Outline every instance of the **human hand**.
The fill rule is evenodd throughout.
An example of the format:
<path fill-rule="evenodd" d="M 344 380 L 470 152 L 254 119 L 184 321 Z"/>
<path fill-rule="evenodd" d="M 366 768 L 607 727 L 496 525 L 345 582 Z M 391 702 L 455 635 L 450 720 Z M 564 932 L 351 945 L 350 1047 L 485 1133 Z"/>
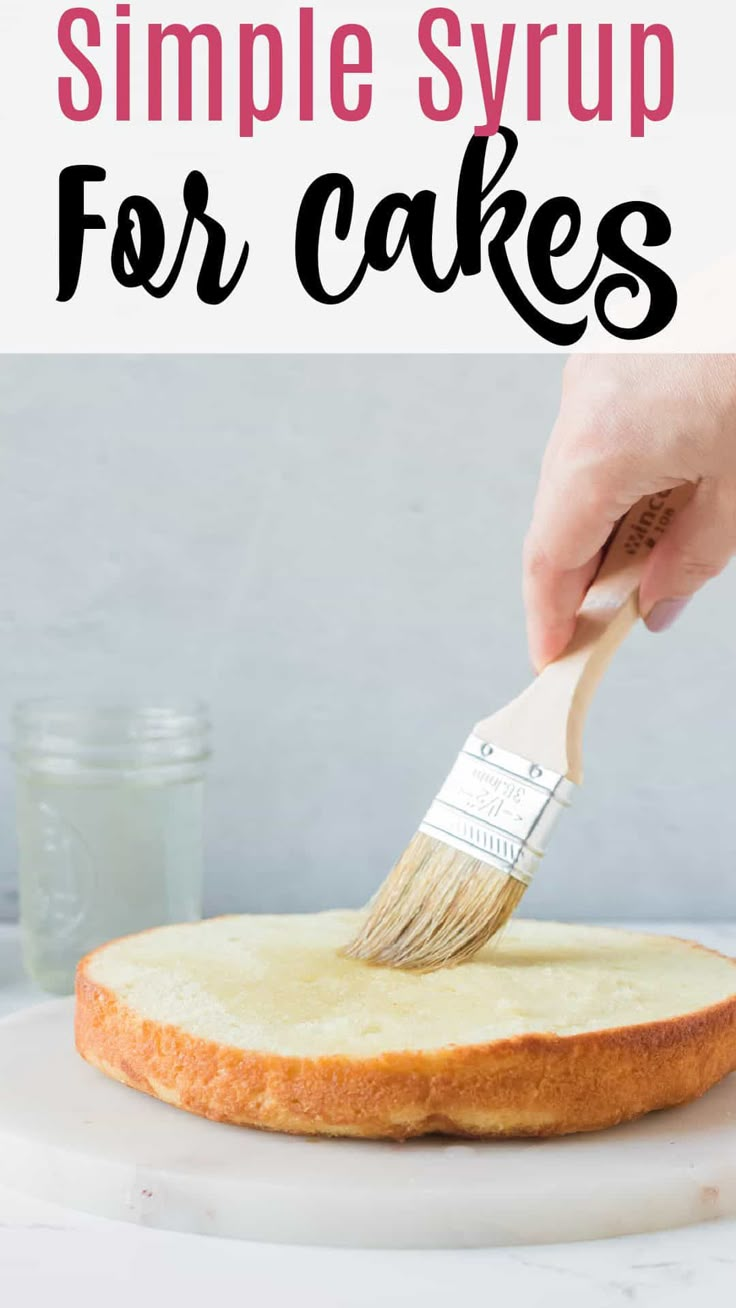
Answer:
<path fill-rule="evenodd" d="M 650 630 L 659 632 L 670 626 L 692 595 L 709 579 L 719 574 L 736 551 L 736 355 L 575 355 L 566 365 L 560 412 L 545 454 L 534 511 L 524 550 L 524 589 L 530 654 L 538 671 L 563 652 L 573 633 L 577 611 L 598 568 L 603 547 L 615 525 L 640 497 L 690 482 L 697 487 L 692 499 L 651 554 L 640 589 L 640 609 Z"/>

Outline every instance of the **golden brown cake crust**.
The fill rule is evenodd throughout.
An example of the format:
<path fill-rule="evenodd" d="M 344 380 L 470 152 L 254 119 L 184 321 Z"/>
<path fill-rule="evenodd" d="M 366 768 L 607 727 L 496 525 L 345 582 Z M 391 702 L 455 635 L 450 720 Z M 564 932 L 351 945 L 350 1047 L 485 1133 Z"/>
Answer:
<path fill-rule="evenodd" d="M 367 1058 L 340 1056 L 301 1058 L 229 1047 L 187 1034 L 182 1029 L 143 1018 L 90 976 L 91 955 L 80 963 L 77 976 L 76 1043 L 81 1056 L 110 1077 L 188 1111 L 218 1121 L 295 1134 L 404 1139 L 430 1133 L 487 1137 L 549 1136 L 600 1129 L 697 1098 L 736 1068 L 736 995 L 710 1007 L 671 1019 L 574 1035 L 522 1035 L 483 1045 L 449 1047 L 433 1051 L 400 1051 Z"/>

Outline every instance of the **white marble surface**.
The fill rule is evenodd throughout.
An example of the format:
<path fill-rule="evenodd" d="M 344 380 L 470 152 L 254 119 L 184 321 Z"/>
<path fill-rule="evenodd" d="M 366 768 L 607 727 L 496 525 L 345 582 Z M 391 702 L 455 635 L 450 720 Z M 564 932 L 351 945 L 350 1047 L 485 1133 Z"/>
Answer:
<path fill-rule="evenodd" d="M 128 1308 L 131 1303 L 171 1302 L 186 1308 L 236 1293 L 239 1300 L 270 1308 L 297 1302 L 304 1308 L 370 1308 L 377 1303 L 399 1305 L 414 1297 L 430 1308 L 458 1301 L 500 1297 L 522 1308 L 565 1304 L 565 1308 L 611 1308 L 632 1303 L 652 1308 L 731 1302 L 736 1288 L 736 1222 L 720 1222 L 673 1232 L 585 1244 L 455 1252 L 389 1252 L 311 1249 L 248 1244 L 138 1229 L 77 1214 L 0 1190 L 0 1281 L 3 1303 L 24 1308 L 51 1303 Z M 19 976 L 16 934 L 12 930 L 0 928 L 0 1014 L 43 998 Z M 728 952 L 736 952 L 736 925 L 724 928 L 676 926 L 675 934 L 691 935 Z"/>

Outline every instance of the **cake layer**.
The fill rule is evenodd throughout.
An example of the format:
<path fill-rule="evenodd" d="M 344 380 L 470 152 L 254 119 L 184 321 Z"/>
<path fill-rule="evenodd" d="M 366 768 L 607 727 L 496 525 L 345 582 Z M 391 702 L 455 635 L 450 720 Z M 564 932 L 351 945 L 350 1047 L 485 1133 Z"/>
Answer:
<path fill-rule="evenodd" d="M 463 966 L 426 975 L 374 968 L 343 958 L 339 950 L 356 932 L 357 914 L 337 912 L 302 916 L 233 917 L 156 930 L 107 945 L 79 964 L 77 1038 L 81 1054 L 109 1074 L 187 1109 L 227 1121 L 311 1133 L 404 1136 L 434 1130 L 476 1134 L 539 1134 L 592 1129 L 694 1097 L 736 1067 L 736 964 L 682 940 L 597 928 L 515 920 L 500 939 Z"/>

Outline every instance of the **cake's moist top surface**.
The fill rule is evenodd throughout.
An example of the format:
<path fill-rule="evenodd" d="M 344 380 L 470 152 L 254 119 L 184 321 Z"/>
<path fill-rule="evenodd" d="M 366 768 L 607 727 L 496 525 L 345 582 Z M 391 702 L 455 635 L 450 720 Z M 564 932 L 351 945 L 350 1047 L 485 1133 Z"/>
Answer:
<path fill-rule="evenodd" d="M 673 939 L 625 931 L 516 920 L 499 939 L 462 966 L 425 975 L 375 968 L 343 958 L 339 952 L 357 930 L 358 913 L 339 911 L 314 915 L 240 916 L 159 929 L 113 943 L 91 958 L 89 979 L 115 992 L 120 1000 L 146 1018 L 178 1026 L 191 1035 L 234 1047 L 309 1058 L 342 1053 L 359 1059 L 397 1050 L 425 1050 L 480 1044 L 529 1033 L 575 1034 L 674 1018 L 728 999 L 736 993 L 736 966 L 728 960 Z"/>

